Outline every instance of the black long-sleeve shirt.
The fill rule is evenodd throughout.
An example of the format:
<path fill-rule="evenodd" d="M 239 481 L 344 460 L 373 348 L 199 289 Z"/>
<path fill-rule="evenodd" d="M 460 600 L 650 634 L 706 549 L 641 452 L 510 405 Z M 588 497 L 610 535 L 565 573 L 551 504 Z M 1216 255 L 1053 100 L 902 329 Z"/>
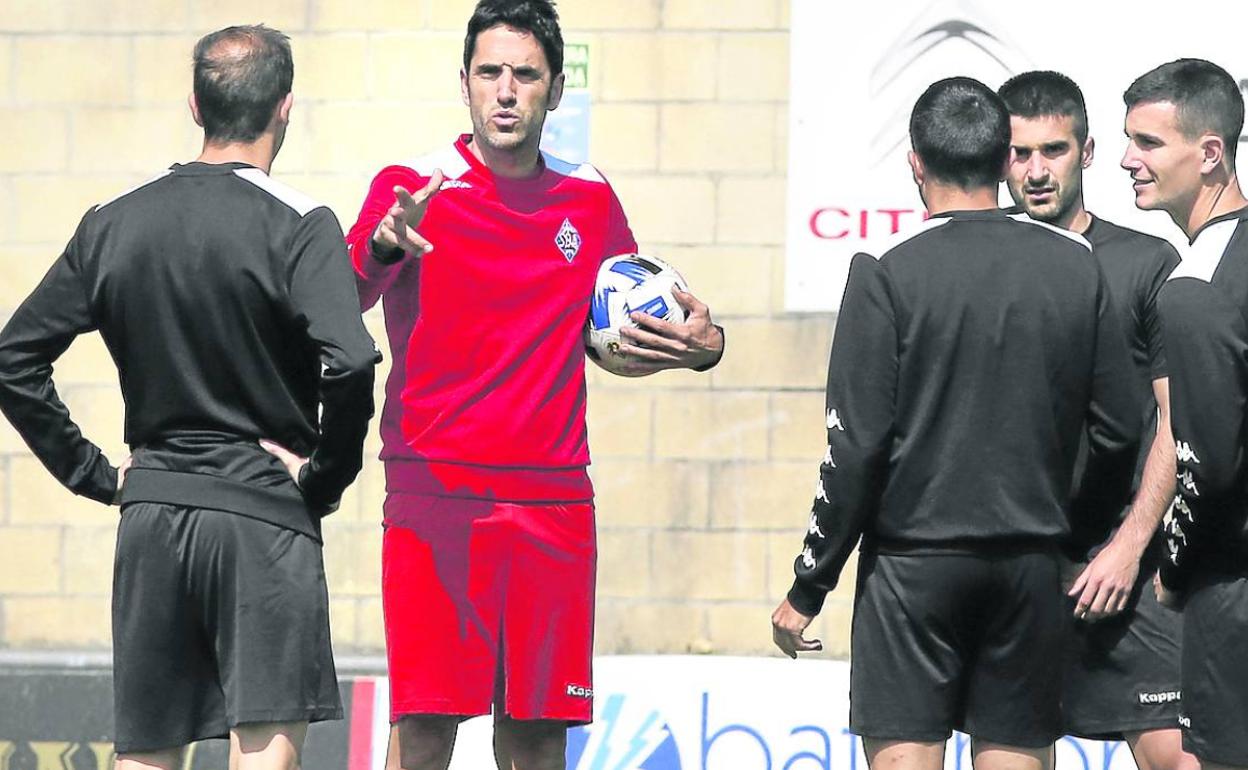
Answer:
<path fill-rule="evenodd" d="M 332 212 L 245 163 L 176 165 L 160 176 L 86 213 L 62 255 L 0 333 L 0 408 L 49 470 L 73 492 L 107 503 L 116 496 L 117 471 L 73 421 L 52 383 L 52 364 L 79 334 L 98 329 L 118 368 L 125 405 L 125 440 L 133 450 L 133 464 L 124 482 L 123 501 L 143 500 L 221 509 L 258 518 L 319 537 L 319 516 L 332 507 L 361 468 L 363 443 L 372 411 L 373 369 L 380 357 L 363 324 L 341 229 Z M 311 458 L 297 487 L 282 464 L 257 444 L 264 437 Z"/>
<path fill-rule="evenodd" d="M 1119 375 L 1136 389 L 1142 410 L 1143 435 L 1133 477 L 1132 498 L 1138 491 L 1156 427 L 1156 405 L 1152 381 L 1169 376 L 1156 295 L 1179 260 L 1178 254 L 1172 245 L 1163 239 L 1123 227 L 1094 216 L 1083 236 L 1091 243 L 1096 260 L 1101 267 L 1122 328 L 1128 339 L 1131 366 Z M 1081 511 L 1072 520 L 1072 533 L 1069 545 L 1070 556 L 1086 560 L 1104 541 L 1106 533 L 1121 524 L 1130 509 L 1130 505 L 1119 505 L 1109 500 L 1102 509 Z M 1080 460 L 1076 465 L 1075 478 L 1077 487 L 1088 475 L 1086 443 L 1081 445 Z"/>
<path fill-rule="evenodd" d="M 1067 510 L 1079 436 L 1086 423 L 1091 454 L 1104 468 L 1097 493 L 1127 499 L 1139 436 L 1140 406 L 1134 390 L 1118 376 L 1129 365 L 1127 349 L 1100 270 L 1083 238 L 1000 210 L 947 212 L 890 246 L 879 259 L 863 253 L 853 257 L 829 361 L 826 408 L 828 443 L 803 551 L 795 561 L 796 580 L 787 597 L 804 614 L 817 614 L 860 535 L 879 549 L 974 549 L 1015 542 L 1056 542 L 1069 533 Z"/>
<path fill-rule="evenodd" d="M 1176 449 L 1178 483 L 1175 503 L 1166 526 L 1169 552 L 1160 569 L 1162 582 L 1171 589 L 1184 590 L 1194 571 L 1205 570 L 1234 574 L 1248 574 L 1248 404 L 1248 244 L 1248 212 L 1248 208 L 1211 220 L 1198 231 L 1188 250 L 1159 293 L 1158 304 L 1161 312 L 1170 374 L 1171 417 Z"/>

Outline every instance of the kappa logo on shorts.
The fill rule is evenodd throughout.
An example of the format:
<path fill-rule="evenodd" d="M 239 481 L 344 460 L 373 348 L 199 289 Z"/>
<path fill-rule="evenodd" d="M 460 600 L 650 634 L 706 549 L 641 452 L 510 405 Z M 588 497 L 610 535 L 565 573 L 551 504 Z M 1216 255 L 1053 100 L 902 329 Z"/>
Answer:
<path fill-rule="evenodd" d="M 593 694 L 592 688 L 573 684 L 566 684 L 566 695 L 576 697 L 587 699 L 592 698 Z"/>
<path fill-rule="evenodd" d="M 1140 704 L 1160 704 L 1181 701 L 1181 690 L 1174 691 L 1146 692 L 1137 693 Z"/>
<path fill-rule="evenodd" d="M 1180 726 L 1184 728 L 1191 729 L 1192 725 L 1190 718 L 1184 715 L 1180 715 L 1178 718 L 1178 722 Z"/>
<path fill-rule="evenodd" d="M 582 240 L 580 235 L 569 219 L 565 218 L 555 238 L 556 246 L 570 264 L 582 246 Z"/>

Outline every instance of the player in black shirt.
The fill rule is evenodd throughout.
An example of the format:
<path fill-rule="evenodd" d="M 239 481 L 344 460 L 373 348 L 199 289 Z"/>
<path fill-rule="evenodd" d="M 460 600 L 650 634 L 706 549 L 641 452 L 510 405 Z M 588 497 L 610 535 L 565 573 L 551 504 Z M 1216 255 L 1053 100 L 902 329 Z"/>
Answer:
<path fill-rule="evenodd" d="M 307 722 L 342 717 L 329 637 L 328 602 L 321 555 L 320 522 L 361 468 L 377 352 L 364 327 L 341 229 L 332 212 L 267 176 L 289 120 L 293 66 L 287 36 L 265 27 L 241 27 L 209 34 L 195 47 L 192 113 L 206 136 L 200 157 L 88 211 L 64 252 L 0 333 L 0 406 L 40 460 L 71 490 L 99 501 L 122 503 L 115 563 L 113 609 L 115 715 L 118 768 L 180 767 L 183 745 L 203 738 L 231 736 L 241 768 L 295 768 Z M 79 430 L 52 384 L 52 365 L 78 334 L 98 329 L 119 370 L 130 459 L 124 477 Z"/>
<path fill-rule="evenodd" d="M 773 615 L 774 640 L 789 655 L 818 647 L 800 636 L 837 580 L 851 548 L 862 538 L 852 635 L 850 728 L 862 736 L 869 761 L 891 767 L 939 770 L 945 742 L 955 727 L 972 734 L 977 768 L 1041 768 L 1051 765 L 1053 741 L 1060 735 L 1060 681 L 1038 662 L 1060 656 L 1064 625 L 1057 545 L 1070 533 L 1067 514 L 1072 471 L 1082 429 L 1089 424 L 1090 461 L 1105 470 L 1090 495 L 1126 501 L 1138 439 L 1141 407 L 1133 389 L 1119 376 L 1129 357 L 1102 275 L 1081 236 L 997 209 L 997 192 L 1009 153 L 1009 114 L 998 96 L 978 81 L 956 77 L 933 84 L 917 102 L 910 120 L 912 173 L 932 218 L 918 231 L 900 236 L 878 256 L 858 253 L 852 261 L 829 361 L 826 411 L 829 444 L 794 585 Z"/>
<path fill-rule="evenodd" d="M 1174 443 L 1170 431 L 1167 369 L 1156 296 L 1179 259 L 1169 242 L 1115 225 L 1092 215 L 1084 205 L 1082 171 L 1093 162 L 1094 149 L 1082 94 L 1075 82 L 1056 72 L 1028 72 L 1010 79 L 998 91 L 1011 111 L 1011 158 L 1007 182 L 1013 200 L 1033 218 L 1085 235 L 1104 273 L 1130 347 L 1133 364 L 1119 375 L 1139 391 L 1146 436 L 1136 466 L 1133 504 L 1111 507 L 1075 521 L 1067 550 L 1074 582 L 1068 594 L 1073 609 L 1062 705 L 1065 732 L 1083 737 L 1127 741 L 1139 765 L 1150 770 L 1196 770 L 1196 758 L 1183 752 L 1178 724 L 1180 616 L 1158 604 L 1150 586 L 1164 549 L 1159 525 L 1174 493 Z M 1101 540 L 1107 521 L 1114 531 L 1111 539 Z M 1076 484 L 1085 469 L 1076 466 Z"/>
<path fill-rule="evenodd" d="M 1158 297 L 1170 374 L 1171 418 L 1177 458 L 1177 495 L 1167 525 L 1168 554 L 1161 564 L 1158 596 L 1165 603 L 1183 607 L 1182 662 L 1182 745 L 1206 766 L 1248 766 L 1248 668 L 1243 659 L 1242 640 L 1248 627 L 1248 434 L 1248 329 L 1244 312 L 1248 305 L 1248 205 L 1235 173 L 1235 156 L 1244 121 L 1244 103 L 1238 84 L 1226 71 L 1207 61 L 1187 58 L 1162 65 L 1137 79 L 1124 94 L 1128 146 L 1121 165 L 1131 173 L 1138 208 L 1165 210 L 1191 241 L 1182 261 L 1162 287 Z"/>

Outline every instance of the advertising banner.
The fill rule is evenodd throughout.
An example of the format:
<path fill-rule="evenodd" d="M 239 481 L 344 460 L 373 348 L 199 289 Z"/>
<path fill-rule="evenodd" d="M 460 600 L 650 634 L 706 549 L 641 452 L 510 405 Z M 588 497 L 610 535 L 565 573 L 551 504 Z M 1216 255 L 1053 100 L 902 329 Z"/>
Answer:
<path fill-rule="evenodd" d="M 887 3 L 792 0 L 790 132 L 785 305 L 790 311 L 826 311 L 838 308 L 849 262 L 855 251 L 871 249 L 889 234 L 921 222 L 925 214 L 907 164 L 909 115 L 916 99 L 930 83 L 949 76 L 971 76 L 995 89 L 1012 75 L 1034 69 L 1058 70 L 1076 80 L 1084 93 L 1096 149 L 1093 166 L 1085 172 L 1085 200 L 1091 211 L 1109 220 L 1182 243 L 1182 235 L 1164 213 L 1136 211 L 1129 177 L 1118 165 L 1125 149 L 1123 92 L 1135 78 L 1162 63 L 1184 57 L 1206 58 L 1229 70 L 1248 89 L 1248 47 L 1243 46 L 1243 0 L 1211 0 L 1195 10 L 1161 0 L 1139 0 L 1130 4 L 1056 0 L 1032 6 L 974 0 L 893 0 Z"/>
<path fill-rule="evenodd" d="M 567 770 L 868 770 L 859 739 L 848 731 L 849 663 L 841 661 L 701 656 L 617 656 L 595 660 L 595 722 L 569 732 Z M 1128 748 L 1120 742 L 1105 743 L 1064 738 L 1057 746 L 1058 766 L 1066 770 L 1135 770 Z M 462 726 L 450 770 L 477 770 L 491 767 L 489 718 L 471 720 Z M 970 741 L 957 733 L 947 744 L 946 770 L 971 770 Z"/>
<path fill-rule="evenodd" d="M 859 739 L 848 732 L 849 663 L 842 661 L 700 656 L 614 656 L 595 660 L 594 723 L 568 731 L 568 770 L 868 770 Z M 105 770 L 112 767 L 112 680 L 109 670 L 35 670 L 0 667 L 0 767 L 4 770 Z M 389 731 L 387 679 L 363 676 L 341 680 L 345 720 L 313 724 L 308 733 L 302 760 L 303 770 L 383 770 Z M 1119 742 L 1101 743 L 1064 738 L 1058 745 L 1058 764 L 1064 770 L 1134 770 L 1129 750 Z M 494 767 L 489 716 L 465 721 L 457 739 L 450 770 L 482 770 Z M 202 770 L 225 767 L 228 748 L 226 741 L 203 741 L 186 754 L 183 770 Z M 967 737 L 956 733 L 947 746 L 946 770 L 970 770 L 970 746 Z"/>

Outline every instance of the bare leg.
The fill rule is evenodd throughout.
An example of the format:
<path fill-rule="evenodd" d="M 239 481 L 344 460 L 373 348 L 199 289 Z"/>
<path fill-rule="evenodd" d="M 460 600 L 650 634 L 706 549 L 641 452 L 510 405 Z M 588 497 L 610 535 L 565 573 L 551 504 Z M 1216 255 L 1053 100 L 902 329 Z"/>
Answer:
<path fill-rule="evenodd" d="M 566 747 L 567 723 L 562 720 L 515 720 L 496 707 L 495 714 L 494 747 L 497 765 L 500 770 L 566 770 Z"/>
<path fill-rule="evenodd" d="M 231 770 L 299 770 L 301 752 L 308 725 L 304 722 L 288 722 L 284 723 L 258 723 L 241 725 L 230 731 L 230 756 L 229 765 Z"/>
<path fill-rule="evenodd" d="M 132 753 L 119 755 L 115 758 L 114 770 L 180 770 L 184 753 L 186 746 L 179 746 L 174 748 L 150 752 Z"/>
<path fill-rule="evenodd" d="M 1054 749 L 1052 745 L 1041 748 L 1018 747 L 979 741 L 972 739 L 973 767 L 977 770 L 1054 770 Z"/>
<path fill-rule="evenodd" d="M 391 729 L 386 762 L 386 770 L 445 770 L 449 764 L 460 719 L 456 716 L 440 715 L 410 715 L 402 717 Z"/>
<path fill-rule="evenodd" d="M 1174 728 L 1127 733 L 1124 736 L 1140 770 L 1200 770 L 1201 766 L 1195 756 L 1183 751 L 1181 730 Z"/>
<path fill-rule="evenodd" d="M 871 770 L 941 770 L 944 758 L 945 742 L 922 742 L 876 739 L 863 737 L 863 747 Z"/>

